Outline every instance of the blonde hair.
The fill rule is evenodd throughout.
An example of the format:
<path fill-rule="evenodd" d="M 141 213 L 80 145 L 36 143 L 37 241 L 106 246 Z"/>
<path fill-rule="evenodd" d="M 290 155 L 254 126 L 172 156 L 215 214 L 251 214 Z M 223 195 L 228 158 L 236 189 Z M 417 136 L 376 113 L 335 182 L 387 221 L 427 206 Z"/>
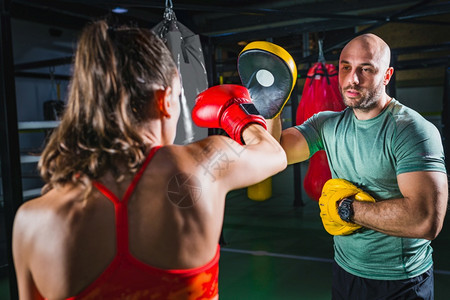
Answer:
<path fill-rule="evenodd" d="M 43 193 L 56 185 L 71 182 L 75 183 L 81 181 L 90 186 L 92 180 L 98 179 L 117 162 L 124 162 L 131 172 L 135 172 L 145 158 L 146 148 L 137 130 L 145 121 L 156 116 L 152 103 L 156 87 L 170 87 L 176 72 L 176 67 L 169 51 L 161 40 L 149 30 L 126 26 L 111 28 L 106 21 L 102 20 L 91 23 L 84 28 L 79 39 L 74 60 L 73 73 L 69 87 L 67 105 L 59 126 L 52 134 L 43 152 L 38 166 L 42 177 L 46 183 Z"/>

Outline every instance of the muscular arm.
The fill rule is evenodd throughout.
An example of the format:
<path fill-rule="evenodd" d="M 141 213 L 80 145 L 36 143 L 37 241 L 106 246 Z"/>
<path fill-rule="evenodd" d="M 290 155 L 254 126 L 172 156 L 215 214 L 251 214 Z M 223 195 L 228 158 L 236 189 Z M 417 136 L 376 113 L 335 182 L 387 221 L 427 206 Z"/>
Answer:
<path fill-rule="evenodd" d="M 246 145 L 242 147 L 244 149 L 238 149 L 242 146 L 233 143 L 233 147 L 240 151 L 241 155 L 239 155 L 239 164 L 236 164 L 237 171 L 233 172 L 228 180 L 233 183 L 238 187 L 244 187 L 261 181 L 283 170 L 287 166 L 286 155 L 278 141 L 267 131 L 262 126 L 256 125 L 249 125 L 244 131 L 242 135 Z"/>
<path fill-rule="evenodd" d="M 251 124 L 244 130 L 242 135 L 245 145 L 241 145 L 229 138 L 217 135 L 211 136 L 205 139 L 187 146 L 190 152 L 195 172 L 206 186 L 213 184 L 215 190 L 220 189 L 226 191 L 246 187 L 259 182 L 285 169 L 286 165 L 286 155 L 278 142 L 260 125 Z"/>
<path fill-rule="evenodd" d="M 389 235 L 416 238 L 422 238 L 431 240 L 437 237 L 442 228 L 447 206 L 448 192 L 448 186 L 446 174 L 439 172 L 428 172 L 423 171 L 419 172 L 404 173 L 397 176 L 398 182 L 403 198 L 386 200 L 373 203 L 355 201 L 353 204 L 354 212 L 354 222 L 363 226 Z"/>
<path fill-rule="evenodd" d="M 281 136 L 281 140 L 280 142 L 282 147 L 286 153 L 288 164 L 292 164 L 304 161 L 308 159 L 310 154 L 307 142 L 303 135 L 297 129 L 293 128 L 289 128 L 282 131 Z"/>
<path fill-rule="evenodd" d="M 306 140 L 299 130 L 293 128 L 289 128 L 282 131 L 281 120 L 279 116 L 276 119 L 267 120 L 267 124 L 268 130 L 275 139 L 279 141 L 282 147 L 286 154 L 287 158 L 287 163 L 292 164 L 304 161 L 309 158 L 309 149 Z"/>

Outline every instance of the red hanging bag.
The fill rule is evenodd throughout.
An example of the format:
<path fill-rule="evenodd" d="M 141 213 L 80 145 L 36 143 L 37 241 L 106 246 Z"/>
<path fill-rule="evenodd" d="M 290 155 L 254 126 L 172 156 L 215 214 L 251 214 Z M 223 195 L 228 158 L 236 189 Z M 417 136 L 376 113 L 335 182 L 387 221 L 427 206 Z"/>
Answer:
<path fill-rule="evenodd" d="M 296 124 L 299 125 L 315 114 L 321 111 L 341 111 L 346 107 L 343 103 L 341 94 L 338 87 L 338 72 L 336 68 L 333 64 L 326 64 L 322 62 L 317 62 L 308 71 L 301 99 L 297 110 L 296 119 Z M 303 184 L 305 191 L 310 198 L 316 201 L 319 200 L 323 186 L 328 179 L 332 178 L 325 151 L 322 150 L 317 152 L 310 158 L 308 170 L 305 176 Z"/>

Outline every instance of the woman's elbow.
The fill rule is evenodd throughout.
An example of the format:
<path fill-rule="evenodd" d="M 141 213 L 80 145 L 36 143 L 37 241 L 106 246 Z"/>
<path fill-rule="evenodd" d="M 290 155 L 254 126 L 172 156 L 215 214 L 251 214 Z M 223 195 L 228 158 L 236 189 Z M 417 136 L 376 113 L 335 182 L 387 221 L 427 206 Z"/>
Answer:
<path fill-rule="evenodd" d="M 276 149 L 276 153 L 278 160 L 278 164 L 279 172 L 283 170 L 287 167 L 288 163 L 288 161 L 286 153 L 279 143 L 278 145 L 277 143 Z"/>

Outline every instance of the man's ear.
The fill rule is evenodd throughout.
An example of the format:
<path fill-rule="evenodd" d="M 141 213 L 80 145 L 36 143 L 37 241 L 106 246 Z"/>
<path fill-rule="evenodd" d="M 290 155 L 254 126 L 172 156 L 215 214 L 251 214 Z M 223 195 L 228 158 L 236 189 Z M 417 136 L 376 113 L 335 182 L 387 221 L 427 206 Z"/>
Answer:
<path fill-rule="evenodd" d="M 390 79 L 391 79 L 394 72 L 394 71 L 393 67 L 389 67 L 386 71 L 385 73 L 383 82 L 385 86 L 389 83 Z"/>
<path fill-rule="evenodd" d="M 172 91 L 171 87 L 167 87 L 166 89 L 159 89 L 155 91 L 155 98 L 157 106 L 157 108 L 160 114 L 165 117 L 169 118 L 171 117 L 170 113 L 171 107 L 171 91 Z"/>

